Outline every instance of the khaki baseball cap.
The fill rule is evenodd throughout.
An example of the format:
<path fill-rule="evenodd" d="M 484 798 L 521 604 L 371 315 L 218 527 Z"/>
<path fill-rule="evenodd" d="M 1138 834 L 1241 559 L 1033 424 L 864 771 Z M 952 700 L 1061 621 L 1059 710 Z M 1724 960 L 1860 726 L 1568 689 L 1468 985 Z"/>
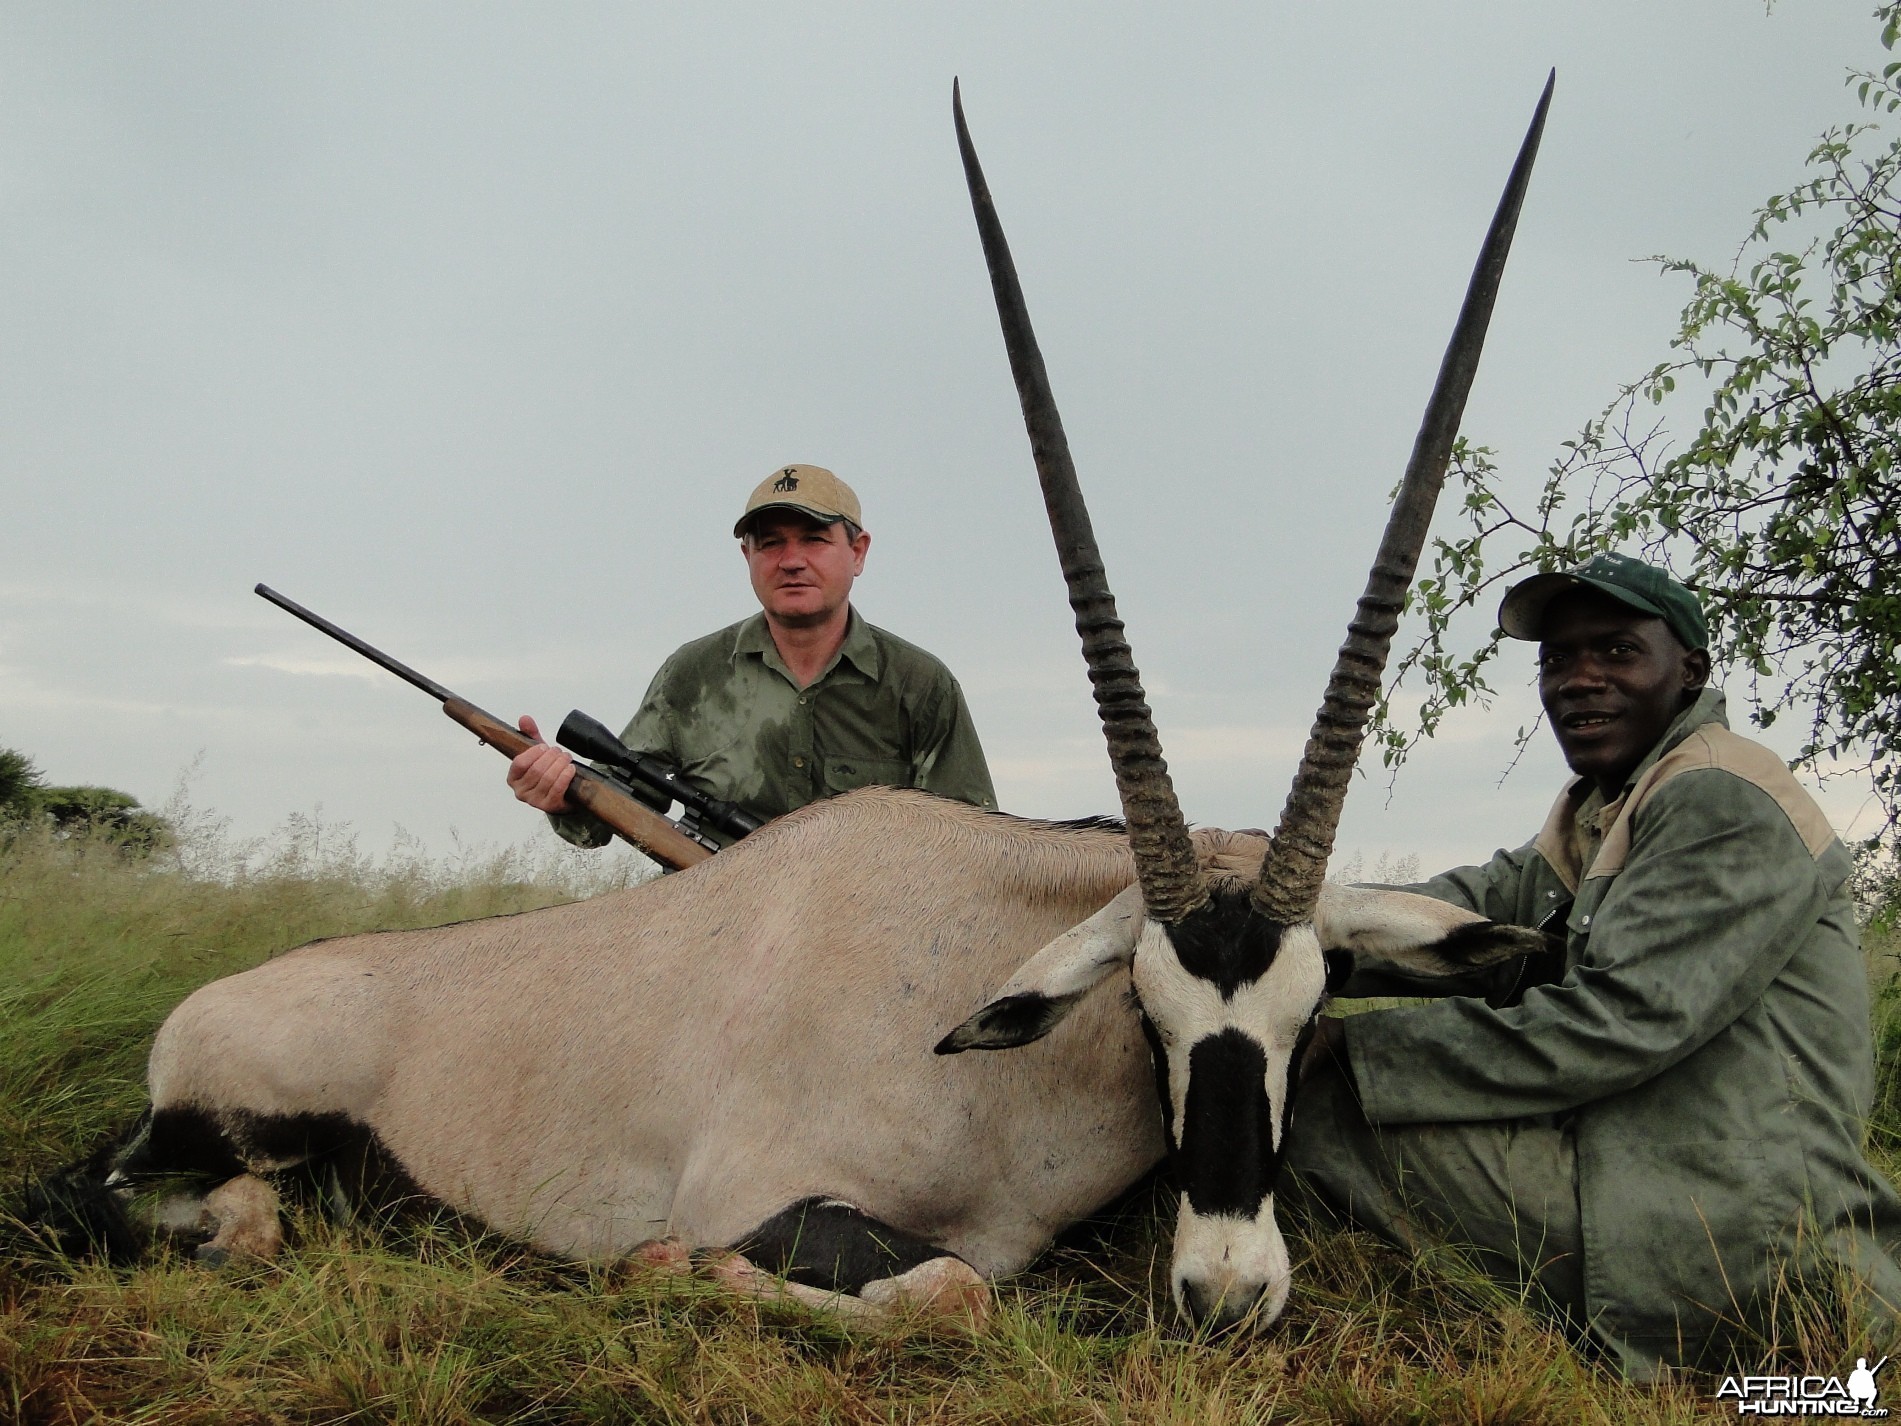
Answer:
<path fill-rule="evenodd" d="M 1532 576 L 1509 589 L 1500 605 L 1499 626 L 1509 637 L 1536 642 L 1544 612 L 1556 597 L 1579 588 L 1594 590 L 1644 614 L 1662 619 L 1687 650 L 1708 649 L 1707 620 L 1697 596 L 1663 570 L 1622 554 L 1603 554 L 1571 569 Z"/>
<path fill-rule="evenodd" d="M 734 529 L 735 537 L 743 536 L 750 518 L 764 510 L 784 509 L 800 513 L 827 525 L 844 519 L 861 528 L 863 524 L 858 498 L 848 485 L 829 470 L 811 465 L 793 464 L 775 470 L 753 490 Z"/>

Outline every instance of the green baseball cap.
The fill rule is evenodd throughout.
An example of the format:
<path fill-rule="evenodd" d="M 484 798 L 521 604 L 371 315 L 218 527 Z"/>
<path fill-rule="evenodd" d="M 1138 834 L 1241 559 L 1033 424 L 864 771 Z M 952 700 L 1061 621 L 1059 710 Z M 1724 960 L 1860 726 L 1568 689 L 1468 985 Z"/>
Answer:
<path fill-rule="evenodd" d="M 1508 589 L 1499 609 L 1499 626 L 1509 637 L 1536 642 L 1545 611 L 1554 599 L 1572 590 L 1585 589 L 1596 591 L 1642 613 L 1662 619 L 1686 649 L 1703 650 L 1708 648 L 1708 624 L 1698 597 L 1662 569 L 1621 554 L 1603 554 L 1571 569 L 1532 576 Z"/>

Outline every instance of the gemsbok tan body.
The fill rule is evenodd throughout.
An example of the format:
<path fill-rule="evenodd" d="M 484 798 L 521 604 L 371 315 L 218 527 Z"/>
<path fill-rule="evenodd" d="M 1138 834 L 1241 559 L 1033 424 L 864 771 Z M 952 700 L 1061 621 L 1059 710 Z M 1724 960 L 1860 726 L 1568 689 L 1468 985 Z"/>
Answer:
<path fill-rule="evenodd" d="M 1127 839 L 1114 827 L 1029 822 L 910 791 L 871 788 L 792 813 L 694 870 L 582 903 L 433 929 L 320 941 L 199 989 L 160 1028 L 150 1059 L 151 1116 L 120 1167 L 123 1178 L 187 1165 L 230 1177 L 208 1215 L 213 1251 L 275 1252 L 275 1206 L 264 1180 L 369 1150 L 423 1195 L 557 1255 L 613 1261 L 655 1243 L 742 1249 L 783 1212 L 814 1200 L 842 1204 L 922 1245 L 912 1258 L 954 1257 L 983 1277 L 1022 1268 L 1059 1230 L 1123 1192 L 1163 1156 L 1164 1143 L 1148 1047 L 1127 995 L 1097 994 L 1041 1043 L 1010 1055 L 933 1056 L 932 1043 L 1040 947 L 1093 918 L 1140 920 Z M 1408 947 L 1446 941 L 1483 960 L 1514 944 L 1470 933 L 1502 930 L 1427 898 L 1337 889 L 1323 905 L 1328 943 L 1405 957 Z M 1266 839 L 1204 829 L 1193 840 L 1215 880 L 1244 888 L 1257 871 Z M 817 1270 L 806 1288 L 860 1294 L 875 1278 Z"/>

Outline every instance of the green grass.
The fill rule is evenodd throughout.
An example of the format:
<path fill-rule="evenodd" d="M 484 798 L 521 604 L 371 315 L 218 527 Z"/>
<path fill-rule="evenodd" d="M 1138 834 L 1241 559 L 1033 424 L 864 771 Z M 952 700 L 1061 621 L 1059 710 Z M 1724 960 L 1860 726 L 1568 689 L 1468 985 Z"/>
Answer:
<path fill-rule="evenodd" d="M 555 1262 L 462 1227 L 432 1224 L 397 1232 L 296 1217 L 290 1250 L 274 1263 L 206 1270 L 169 1255 L 129 1272 L 0 1254 L 0 1423 L 927 1422 L 1438 1423 L 1667 1423 L 1724 1419 L 1707 1381 L 1642 1391 L 1587 1365 L 1513 1299 L 1447 1256 L 1414 1262 L 1365 1237 L 1287 1225 L 1298 1278 L 1292 1305 L 1274 1330 L 1252 1341 L 1199 1341 L 1172 1326 L 1166 1292 L 1167 1212 L 1153 1189 L 1000 1287 L 1001 1309 L 983 1331 L 916 1323 L 857 1329 L 803 1311 L 739 1300 L 697 1280 Z M 232 850 L 212 829 L 188 826 L 173 860 L 132 861 L 107 846 L 22 836 L 0 846 L 0 1185 L 67 1162 L 140 1108 L 142 1059 L 153 1028 L 191 987 L 314 937 L 516 911 L 590 892 L 626 874 L 553 853 L 534 866 L 523 855 L 469 856 L 445 868 L 413 854 L 375 863 L 307 821 L 269 845 Z M 1885 1099 L 1874 1152 L 1894 1173 L 1899 1088 Z M 1901 1061 L 1901 990 L 1883 995 L 1884 1058 Z"/>

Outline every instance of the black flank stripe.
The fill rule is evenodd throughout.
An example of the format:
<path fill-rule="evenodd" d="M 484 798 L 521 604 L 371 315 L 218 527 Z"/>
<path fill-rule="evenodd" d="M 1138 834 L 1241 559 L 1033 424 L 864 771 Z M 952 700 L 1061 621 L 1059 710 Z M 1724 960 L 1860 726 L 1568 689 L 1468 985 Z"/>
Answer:
<path fill-rule="evenodd" d="M 1280 1124 L 1280 1144 L 1285 1145 L 1293 1117 L 1300 1070 L 1308 1047 L 1315 1033 L 1319 1016 L 1317 1012 L 1309 1020 L 1298 1036 L 1287 1070 Z M 1267 1190 L 1271 1193 L 1277 1188 L 1281 1165 L 1280 1155 L 1276 1152 Z"/>
<path fill-rule="evenodd" d="M 884 1223 L 848 1203 L 815 1197 L 794 1202 L 730 1246 L 759 1267 L 790 1280 L 827 1291 L 857 1294 L 869 1282 L 899 1275 L 928 1261 L 956 1255 Z"/>

